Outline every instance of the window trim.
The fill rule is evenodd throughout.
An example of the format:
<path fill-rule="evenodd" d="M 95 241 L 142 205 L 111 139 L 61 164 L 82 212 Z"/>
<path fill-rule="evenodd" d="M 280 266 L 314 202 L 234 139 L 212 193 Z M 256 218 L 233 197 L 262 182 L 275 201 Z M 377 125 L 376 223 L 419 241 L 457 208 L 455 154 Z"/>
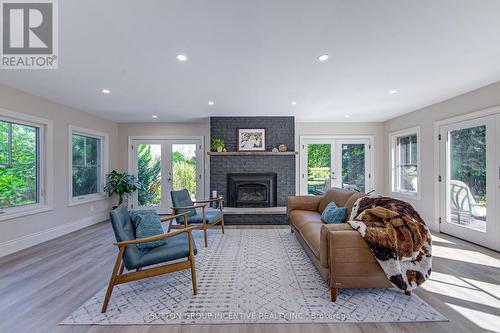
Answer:
<path fill-rule="evenodd" d="M 38 192 L 39 202 L 37 203 L 0 209 L 0 221 L 8 220 L 20 217 L 49 211 L 53 210 L 53 197 L 54 193 L 53 172 L 53 124 L 52 120 L 34 116 L 27 114 L 0 108 L 0 119 L 3 120 L 23 125 L 33 126 L 38 128 L 39 136 L 38 159 L 39 157 L 39 185 Z"/>
<path fill-rule="evenodd" d="M 109 134 L 95 130 L 69 125 L 68 136 L 68 206 L 74 206 L 96 201 L 104 200 L 108 197 L 106 193 L 103 189 L 104 187 L 106 175 L 109 171 Z M 101 163 L 100 182 L 99 186 L 100 192 L 91 194 L 73 197 L 73 182 L 72 171 L 73 167 L 72 158 L 72 135 L 74 134 L 101 139 L 101 146 L 100 153 Z"/>
<path fill-rule="evenodd" d="M 399 196 L 408 199 L 421 200 L 421 143 L 420 126 L 417 126 L 389 133 L 390 161 L 389 171 L 390 187 L 390 194 L 394 196 Z M 397 189 L 398 184 L 397 177 L 397 165 L 398 161 L 397 154 L 397 144 L 398 138 L 409 136 L 416 135 L 417 139 L 417 191 L 413 192 L 408 191 L 404 191 Z"/>

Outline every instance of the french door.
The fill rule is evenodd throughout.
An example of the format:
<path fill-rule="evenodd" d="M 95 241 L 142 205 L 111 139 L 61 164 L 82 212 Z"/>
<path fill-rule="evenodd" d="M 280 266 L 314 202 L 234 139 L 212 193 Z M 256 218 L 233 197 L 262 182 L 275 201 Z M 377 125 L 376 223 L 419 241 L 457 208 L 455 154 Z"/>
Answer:
<path fill-rule="evenodd" d="M 170 191 L 187 188 L 193 199 L 203 197 L 203 186 L 202 139 L 132 139 L 129 158 L 129 172 L 137 177 L 145 185 L 144 189 L 135 192 L 131 198 L 130 203 L 130 208 L 154 208 L 160 213 L 170 213 L 171 201 Z"/>
<path fill-rule="evenodd" d="M 500 168 L 500 115 L 493 115 L 446 124 L 439 125 L 439 159 L 440 173 L 439 177 L 440 197 L 440 231 L 490 248 L 499 249 L 499 234 Z"/>
<path fill-rule="evenodd" d="M 300 194 L 320 195 L 332 187 L 337 187 L 349 189 L 362 192 L 369 192 L 373 188 L 371 176 L 372 161 L 371 146 L 372 148 L 371 138 L 325 137 L 301 137 L 300 142 L 301 149 L 300 154 Z"/>

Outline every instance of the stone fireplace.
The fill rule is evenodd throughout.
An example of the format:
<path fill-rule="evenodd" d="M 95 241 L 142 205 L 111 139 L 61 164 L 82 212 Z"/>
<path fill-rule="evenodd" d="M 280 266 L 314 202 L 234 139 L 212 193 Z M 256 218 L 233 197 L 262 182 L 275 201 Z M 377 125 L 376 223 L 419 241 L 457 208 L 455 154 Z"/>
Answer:
<path fill-rule="evenodd" d="M 217 194 L 224 197 L 225 216 L 225 224 L 287 224 L 286 207 L 286 197 L 295 194 L 295 177 L 296 163 L 295 140 L 295 117 L 280 117 L 264 116 L 262 117 L 210 117 L 210 139 L 223 138 L 227 152 L 217 153 L 209 153 L 210 173 L 210 191 L 217 191 Z M 265 128 L 265 152 L 238 152 L 238 130 L 242 128 Z M 283 143 L 287 148 L 287 153 L 273 153 L 272 150 Z"/>
<path fill-rule="evenodd" d="M 227 175 L 228 183 L 227 187 L 228 193 L 227 203 L 229 207 L 277 207 L 277 173 L 232 173 Z"/>

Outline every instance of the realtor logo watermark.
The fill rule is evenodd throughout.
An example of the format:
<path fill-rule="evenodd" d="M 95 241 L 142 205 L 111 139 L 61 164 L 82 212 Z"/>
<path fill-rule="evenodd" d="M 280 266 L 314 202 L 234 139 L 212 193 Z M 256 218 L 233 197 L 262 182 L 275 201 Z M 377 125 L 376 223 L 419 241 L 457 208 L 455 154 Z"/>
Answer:
<path fill-rule="evenodd" d="M 58 21 L 57 0 L 0 0 L 1 38 L 1 56 L 0 69 L 58 69 Z"/>

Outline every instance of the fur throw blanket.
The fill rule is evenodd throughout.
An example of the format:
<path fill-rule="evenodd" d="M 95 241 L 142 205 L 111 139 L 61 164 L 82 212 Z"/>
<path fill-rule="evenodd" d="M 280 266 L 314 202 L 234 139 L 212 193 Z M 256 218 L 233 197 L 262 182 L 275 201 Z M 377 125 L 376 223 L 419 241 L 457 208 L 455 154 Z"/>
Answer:
<path fill-rule="evenodd" d="M 387 197 L 363 197 L 356 202 L 353 208 L 349 224 L 360 233 L 369 246 L 377 261 L 393 285 L 405 291 L 410 291 L 416 288 L 428 278 L 431 272 L 432 258 L 431 235 L 425 223 L 411 205 L 402 201 Z"/>

